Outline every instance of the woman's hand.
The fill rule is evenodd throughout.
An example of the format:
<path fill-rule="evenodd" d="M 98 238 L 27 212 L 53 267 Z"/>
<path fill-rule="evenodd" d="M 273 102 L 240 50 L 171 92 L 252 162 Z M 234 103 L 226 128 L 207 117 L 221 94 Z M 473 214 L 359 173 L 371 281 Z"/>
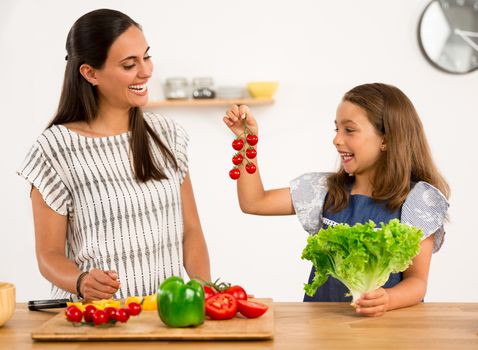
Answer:
<path fill-rule="evenodd" d="M 244 116 L 246 116 L 246 125 L 249 129 L 252 134 L 258 135 L 258 126 L 256 121 L 249 109 L 249 107 L 245 105 L 238 106 L 234 105 L 227 110 L 226 114 L 223 119 L 224 122 L 229 128 L 236 136 L 244 136 Z"/>
<path fill-rule="evenodd" d="M 80 286 L 80 290 L 85 300 L 90 300 L 111 299 L 113 295 L 117 292 L 120 287 L 120 284 L 118 280 L 118 274 L 114 271 L 104 271 L 99 269 L 93 268 L 89 272 L 82 280 Z"/>
<path fill-rule="evenodd" d="M 356 308 L 356 312 L 361 315 L 368 316 L 381 316 L 388 310 L 389 300 L 389 296 L 385 288 L 379 288 L 371 292 L 366 293 L 352 305 Z"/>

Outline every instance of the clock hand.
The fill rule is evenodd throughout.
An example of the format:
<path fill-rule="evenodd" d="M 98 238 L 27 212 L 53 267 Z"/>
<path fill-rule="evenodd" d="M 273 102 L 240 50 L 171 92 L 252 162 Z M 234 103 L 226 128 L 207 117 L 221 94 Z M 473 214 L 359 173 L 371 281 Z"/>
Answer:
<path fill-rule="evenodd" d="M 466 31 L 456 28 L 455 27 L 454 33 L 459 36 L 469 45 L 475 50 L 478 51 L 478 44 L 469 38 L 471 37 L 478 37 L 478 32 L 474 32 Z"/>

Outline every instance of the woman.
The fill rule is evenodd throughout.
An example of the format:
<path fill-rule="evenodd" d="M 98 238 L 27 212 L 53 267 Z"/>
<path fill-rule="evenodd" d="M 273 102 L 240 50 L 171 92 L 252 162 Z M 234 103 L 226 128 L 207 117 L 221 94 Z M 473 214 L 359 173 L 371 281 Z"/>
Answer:
<path fill-rule="evenodd" d="M 172 275 L 182 275 L 183 264 L 189 276 L 210 280 L 209 258 L 197 211 L 188 169 L 187 149 L 188 137 L 183 128 L 168 118 L 158 115 L 142 113 L 141 109 L 148 101 L 147 83 L 153 70 L 149 48 L 140 26 L 128 16 L 118 11 L 103 9 L 87 13 L 76 21 L 68 34 L 65 76 L 58 111 L 48 127 L 34 144 L 23 165 L 18 172 L 32 184 L 31 196 L 34 217 L 37 259 L 42 275 L 52 282 L 52 297 L 61 298 L 75 294 L 86 299 L 98 299 L 153 294 L 163 279 Z"/>

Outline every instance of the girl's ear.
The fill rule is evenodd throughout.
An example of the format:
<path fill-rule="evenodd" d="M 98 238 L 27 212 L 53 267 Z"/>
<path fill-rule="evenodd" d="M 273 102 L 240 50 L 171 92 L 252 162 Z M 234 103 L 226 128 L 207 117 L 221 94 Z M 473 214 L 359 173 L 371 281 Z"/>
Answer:
<path fill-rule="evenodd" d="M 381 151 L 386 151 L 387 147 L 385 141 L 386 140 L 382 140 L 382 143 L 380 147 Z"/>
<path fill-rule="evenodd" d="M 79 69 L 80 73 L 88 82 L 94 86 L 98 85 L 97 84 L 96 74 L 96 70 L 94 68 L 87 64 L 82 64 Z"/>

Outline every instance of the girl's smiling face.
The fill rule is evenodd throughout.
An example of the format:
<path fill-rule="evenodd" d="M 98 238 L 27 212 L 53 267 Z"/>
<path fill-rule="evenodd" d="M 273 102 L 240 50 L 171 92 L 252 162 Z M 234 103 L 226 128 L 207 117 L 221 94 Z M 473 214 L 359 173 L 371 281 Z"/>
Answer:
<path fill-rule="evenodd" d="M 336 135 L 333 140 L 333 142 L 338 151 L 341 158 L 344 170 L 349 174 L 358 175 L 367 175 L 371 178 L 374 174 L 377 162 L 381 156 L 381 152 L 385 150 L 385 146 L 383 142 L 383 138 L 369 120 L 364 109 L 348 101 L 342 101 L 339 105 L 337 110 L 335 123 L 336 125 Z"/>
<path fill-rule="evenodd" d="M 135 26 L 131 26 L 115 40 L 108 52 L 108 56 L 104 65 L 101 69 L 97 69 L 95 73 L 96 83 L 101 103 L 120 108 L 127 108 L 144 106 L 148 100 L 148 94 L 147 83 L 152 74 L 153 66 L 148 52 L 149 48 L 142 31 Z"/>

